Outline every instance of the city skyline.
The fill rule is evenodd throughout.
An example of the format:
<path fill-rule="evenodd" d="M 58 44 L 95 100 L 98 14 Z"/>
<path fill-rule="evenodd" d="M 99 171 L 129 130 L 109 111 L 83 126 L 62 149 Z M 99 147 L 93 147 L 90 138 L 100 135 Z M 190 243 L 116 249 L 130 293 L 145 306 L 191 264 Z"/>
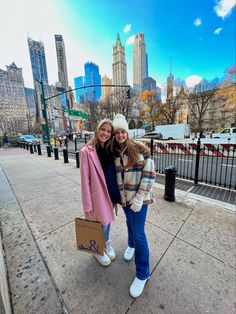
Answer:
<path fill-rule="evenodd" d="M 187 0 L 184 0 L 180 3 L 169 3 L 162 1 L 149 0 L 144 4 L 133 0 L 128 3 L 121 1 L 116 7 L 106 0 L 100 2 L 95 14 L 92 2 L 85 3 L 79 0 L 59 1 L 53 0 L 41 3 L 34 1 L 24 0 L 20 2 L 13 0 L 9 4 L 0 0 L 4 12 L 11 12 L 11 17 L 14 23 L 9 23 L 8 14 L 4 15 L 1 20 L 1 28 L 6 28 L 6 32 L 1 32 L 0 69 L 14 62 L 22 68 L 25 86 L 32 87 L 33 81 L 27 42 L 27 36 L 44 43 L 49 83 L 53 84 L 58 81 L 57 58 L 54 37 L 56 33 L 63 36 L 66 51 L 69 85 L 74 86 L 74 78 L 80 76 L 83 72 L 84 63 L 91 61 L 98 65 L 102 76 L 106 75 L 112 79 L 112 48 L 119 32 L 121 41 L 125 45 L 127 69 L 128 84 L 133 85 L 132 75 L 133 41 L 135 35 L 140 32 L 144 33 L 149 67 L 149 76 L 155 79 L 159 85 L 165 83 L 170 71 L 170 58 L 172 62 L 172 73 L 175 79 L 185 80 L 190 76 L 200 77 L 204 79 L 212 80 L 216 77 L 223 77 L 225 69 L 235 63 L 235 4 L 233 0 L 211 1 L 192 1 L 190 10 Z"/>

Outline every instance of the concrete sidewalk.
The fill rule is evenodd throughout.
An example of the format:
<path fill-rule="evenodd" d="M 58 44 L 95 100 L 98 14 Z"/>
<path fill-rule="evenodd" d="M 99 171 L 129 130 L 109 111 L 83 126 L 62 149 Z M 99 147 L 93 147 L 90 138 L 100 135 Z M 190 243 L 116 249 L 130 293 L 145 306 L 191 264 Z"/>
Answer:
<path fill-rule="evenodd" d="M 14 313 L 20 314 L 31 313 L 45 313 L 49 314 L 60 313 L 178 313 L 182 314 L 217 313 L 235 314 L 235 299 L 236 291 L 235 280 L 236 236 L 235 231 L 236 223 L 235 212 L 176 192 L 176 202 L 170 203 L 163 200 L 163 186 L 155 185 L 154 190 L 156 203 L 149 207 L 146 229 L 150 247 L 150 261 L 152 274 L 142 296 L 134 300 L 129 294 L 129 287 L 135 276 L 134 262 L 124 262 L 122 256 L 127 244 L 127 234 L 124 214 L 120 207 L 116 221 L 112 224 L 111 235 L 118 257 L 106 268 L 99 265 L 91 255 L 76 251 L 74 223 L 74 217 L 83 217 L 80 192 L 80 170 L 76 168 L 74 160 L 65 165 L 62 159 L 56 161 L 45 156 L 32 155 L 21 149 L 16 149 L 9 152 L 0 153 L 0 212 L 3 247 L 6 255 L 6 263 L 11 302 Z M 1 285 L 2 296 L 4 291 Z"/>

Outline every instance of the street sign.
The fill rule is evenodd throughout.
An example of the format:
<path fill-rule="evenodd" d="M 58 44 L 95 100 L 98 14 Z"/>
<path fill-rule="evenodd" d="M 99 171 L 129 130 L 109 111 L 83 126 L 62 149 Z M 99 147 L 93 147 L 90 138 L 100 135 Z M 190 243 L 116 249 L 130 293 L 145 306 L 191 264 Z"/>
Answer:
<path fill-rule="evenodd" d="M 65 109 L 65 112 L 68 113 L 69 116 L 73 116 L 82 118 L 87 120 L 88 119 L 88 115 L 79 110 L 71 109 Z"/>

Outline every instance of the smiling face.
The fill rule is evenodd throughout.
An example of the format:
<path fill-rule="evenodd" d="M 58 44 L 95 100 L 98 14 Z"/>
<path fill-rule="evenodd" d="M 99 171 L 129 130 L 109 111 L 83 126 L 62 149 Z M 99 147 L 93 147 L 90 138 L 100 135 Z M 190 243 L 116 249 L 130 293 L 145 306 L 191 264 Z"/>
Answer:
<path fill-rule="evenodd" d="M 112 129 L 111 125 L 104 123 L 99 129 L 97 132 L 97 136 L 98 140 L 100 143 L 101 144 L 103 144 L 110 139 L 112 133 Z"/>
<path fill-rule="evenodd" d="M 117 129 L 115 132 L 114 136 L 116 141 L 120 144 L 124 143 L 127 139 L 128 137 L 128 133 L 123 129 Z"/>

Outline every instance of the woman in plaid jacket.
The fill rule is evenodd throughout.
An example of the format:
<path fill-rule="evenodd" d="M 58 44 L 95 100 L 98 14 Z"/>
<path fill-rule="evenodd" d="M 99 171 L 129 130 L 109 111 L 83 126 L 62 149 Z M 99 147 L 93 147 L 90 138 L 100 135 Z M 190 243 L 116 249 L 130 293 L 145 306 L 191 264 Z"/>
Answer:
<path fill-rule="evenodd" d="M 135 254 L 136 277 L 130 288 L 130 292 L 131 296 L 136 298 L 142 293 L 147 280 L 150 276 L 149 263 L 149 251 L 148 244 L 145 232 L 145 226 L 148 204 L 153 203 L 153 195 L 151 189 L 155 181 L 156 176 L 154 163 L 147 148 L 142 144 L 129 139 L 128 134 L 128 124 L 124 116 L 120 114 L 117 114 L 113 121 L 114 135 L 114 145 L 113 150 L 116 157 L 115 161 L 118 185 L 121 197 L 121 203 L 125 213 L 128 232 L 128 246 L 124 254 L 124 259 L 129 262 Z"/>

